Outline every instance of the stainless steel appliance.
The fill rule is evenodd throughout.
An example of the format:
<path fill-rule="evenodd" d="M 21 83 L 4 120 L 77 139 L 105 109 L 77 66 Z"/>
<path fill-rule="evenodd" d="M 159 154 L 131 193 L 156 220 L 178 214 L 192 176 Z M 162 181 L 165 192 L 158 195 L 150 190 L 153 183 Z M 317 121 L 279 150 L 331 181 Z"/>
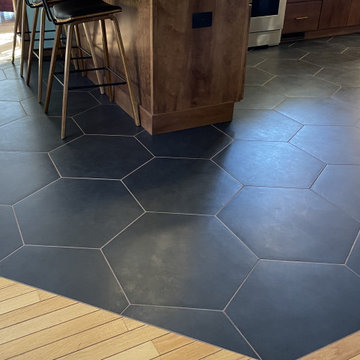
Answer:
<path fill-rule="evenodd" d="M 249 47 L 269 45 L 269 46 L 276 45 L 280 43 L 282 29 L 283 27 L 287 0 L 252 0 L 252 9 L 250 26 Z"/>

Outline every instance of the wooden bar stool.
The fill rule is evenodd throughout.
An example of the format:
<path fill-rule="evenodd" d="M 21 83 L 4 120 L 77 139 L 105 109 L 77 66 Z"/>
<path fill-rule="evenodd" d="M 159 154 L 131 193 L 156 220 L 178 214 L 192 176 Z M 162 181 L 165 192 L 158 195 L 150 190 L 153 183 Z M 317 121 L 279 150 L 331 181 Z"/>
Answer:
<path fill-rule="evenodd" d="M 59 74 L 54 72 L 55 68 L 60 38 L 63 26 L 67 28 L 67 37 L 65 57 L 63 88 L 62 122 L 61 125 L 61 138 L 64 139 L 66 135 L 66 123 L 68 96 L 68 90 L 75 89 L 78 87 L 73 87 L 69 88 L 69 74 L 72 72 L 82 72 L 83 70 L 70 70 L 71 53 L 73 32 L 76 25 L 83 25 L 84 30 L 90 49 L 94 66 L 92 69 L 86 69 L 86 71 L 95 71 L 98 79 L 98 84 L 90 87 L 100 87 L 100 91 L 104 93 L 104 86 L 111 86 L 127 84 L 135 123 L 138 127 L 140 125 L 137 108 L 133 94 L 126 62 L 124 47 L 118 22 L 114 15 L 122 11 L 121 7 L 108 4 L 100 0 L 66 0 L 59 3 L 50 8 L 48 0 L 43 0 L 49 18 L 53 21 L 56 26 L 56 32 L 54 45 L 51 59 L 49 76 L 45 104 L 45 112 L 47 112 L 49 107 L 53 80 L 54 77 L 61 82 L 57 76 Z M 105 25 L 105 20 L 109 20 L 112 22 L 122 63 L 124 69 L 125 79 L 109 68 L 109 61 L 107 41 Z M 104 63 L 103 67 L 99 66 L 86 24 L 94 21 L 99 21 L 101 26 L 103 43 Z M 100 71 L 106 71 L 108 83 L 102 83 L 101 75 Z M 111 77 L 110 73 L 121 81 L 115 82 L 111 82 Z"/>

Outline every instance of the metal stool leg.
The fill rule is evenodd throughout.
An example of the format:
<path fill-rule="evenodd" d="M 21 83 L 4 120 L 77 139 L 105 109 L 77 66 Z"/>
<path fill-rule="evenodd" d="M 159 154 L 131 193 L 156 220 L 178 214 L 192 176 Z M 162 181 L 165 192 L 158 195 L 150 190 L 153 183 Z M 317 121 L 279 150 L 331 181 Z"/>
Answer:
<path fill-rule="evenodd" d="M 86 24 L 87 23 L 83 23 L 83 26 L 86 37 L 90 50 L 90 51 L 95 68 L 99 68 L 99 65 L 96 56 L 94 47 L 90 37 L 89 34 Z M 96 71 L 97 81 L 98 79 L 98 84 L 101 84 L 102 82 L 100 71 Z M 103 94 L 104 94 L 104 87 L 100 87 L 100 93 Z"/>
<path fill-rule="evenodd" d="M 72 40 L 74 28 L 74 24 L 70 24 L 68 27 L 67 36 L 64 71 L 64 81 L 63 96 L 62 111 L 61 134 L 61 139 L 64 139 L 66 135 L 66 125 L 67 109 L 68 95 L 69 77 L 71 57 L 72 47 Z"/>
<path fill-rule="evenodd" d="M 34 45 L 36 34 L 37 24 L 39 9 L 39 7 L 36 7 L 35 10 L 34 14 L 32 30 L 30 40 L 28 55 L 27 70 L 27 74 L 26 83 L 29 87 L 31 73 Z"/>
<path fill-rule="evenodd" d="M 24 0 L 20 0 L 22 1 L 21 23 L 21 50 L 20 69 L 20 76 L 23 77 L 24 66 L 25 52 L 25 32 L 26 16 L 27 12 L 26 11 L 26 4 Z"/>
<path fill-rule="evenodd" d="M 22 9 L 21 5 L 23 0 L 17 0 L 16 6 L 14 30 L 13 44 L 12 49 L 12 55 L 11 62 L 14 63 L 15 57 L 15 51 L 17 38 L 17 34 L 20 22 L 21 17 L 22 19 L 21 13 Z"/>
<path fill-rule="evenodd" d="M 39 52 L 38 73 L 38 102 L 41 103 L 42 99 L 42 87 L 43 83 L 42 79 L 43 75 L 43 60 L 44 48 L 45 28 L 45 10 L 42 6 L 41 11 L 40 31 L 39 48 Z"/>
<path fill-rule="evenodd" d="M 47 113 L 49 108 L 51 94 L 53 81 L 54 74 L 59 45 L 60 43 L 60 38 L 62 31 L 62 25 L 57 25 L 56 28 L 56 33 L 54 42 L 53 47 L 52 55 L 50 65 L 48 81 L 46 95 L 44 108 L 44 112 Z"/>
<path fill-rule="evenodd" d="M 106 67 L 110 66 L 109 54 L 108 49 L 107 37 L 105 24 L 105 20 L 101 19 L 100 22 L 102 34 L 102 38 L 104 57 L 104 63 Z M 110 85 L 109 90 L 109 98 L 111 102 L 113 101 L 114 87 Z M 106 71 L 106 79 L 108 83 L 111 83 L 112 79 L 110 71 Z"/>
<path fill-rule="evenodd" d="M 136 126 L 140 126 L 140 123 L 137 109 L 137 105 L 135 102 L 133 94 L 131 84 L 131 80 L 128 71 L 126 62 L 124 46 L 123 43 L 119 26 L 116 18 L 112 16 L 111 19 L 113 24 L 119 50 L 123 65 L 127 84 L 128 86 L 129 94 L 132 108 L 134 116 L 134 119 Z"/>

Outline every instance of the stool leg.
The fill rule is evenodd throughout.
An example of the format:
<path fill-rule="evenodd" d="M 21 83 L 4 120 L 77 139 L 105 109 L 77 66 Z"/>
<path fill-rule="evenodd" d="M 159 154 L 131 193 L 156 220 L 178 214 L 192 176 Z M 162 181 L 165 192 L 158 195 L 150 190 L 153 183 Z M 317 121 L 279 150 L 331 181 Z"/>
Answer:
<path fill-rule="evenodd" d="M 105 20 L 101 19 L 100 22 L 102 34 L 102 38 L 104 57 L 104 63 L 106 67 L 109 67 L 110 65 L 108 48 L 107 37 L 106 33 Z M 112 103 L 113 100 L 113 86 L 109 86 L 109 98 Z M 111 83 L 112 79 L 110 71 L 106 71 L 106 76 L 108 84 L 109 83 Z"/>
<path fill-rule="evenodd" d="M 22 1 L 24 0 L 17 0 L 15 17 L 14 32 L 13 42 L 12 51 L 12 55 L 11 62 L 14 63 L 15 57 L 15 52 L 17 36 L 17 33 L 21 17 L 21 9 Z"/>
<path fill-rule="evenodd" d="M 132 108 L 134 116 L 134 119 L 136 126 L 140 126 L 140 123 L 138 114 L 137 110 L 137 106 L 135 102 L 132 90 L 130 77 L 128 71 L 126 62 L 124 46 L 123 44 L 120 30 L 119 25 L 116 18 L 115 17 L 111 17 L 113 24 L 117 40 L 119 50 L 123 65 L 127 84 L 128 86 L 129 94 Z"/>
<path fill-rule="evenodd" d="M 66 136 L 66 125 L 67 109 L 68 95 L 69 77 L 70 67 L 72 48 L 72 40 L 74 28 L 73 24 L 68 25 L 68 26 L 66 46 L 65 58 L 64 73 L 64 77 L 63 98 L 62 111 L 61 134 L 61 139 L 64 139 Z"/>
<path fill-rule="evenodd" d="M 84 23 L 83 25 L 85 34 L 87 39 L 88 44 L 90 49 L 90 51 L 95 68 L 97 68 L 99 67 L 97 59 L 95 54 L 95 50 L 92 42 L 90 38 L 88 30 L 86 24 Z M 96 71 L 97 81 L 98 79 L 98 84 L 101 84 L 102 82 L 100 71 Z M 103 94 L 104 94 L 104 87 L 100 87 L 100 93 Z"/>
<path fill-rule="evenodd" d="M 54 41 L 51 60 L 50 65 L 48 81 L 46 95 L 44 108 L 44 112 L 47 113 L 49 108 L 51 92 L 52 90 L 53 79 L 58 51 L 59 46 L 60 42 L 60 38 L 62 31 L 62 25 L 57 25 L 56 28 L 56 33 Z"/>
<path fill-rule="evenodd" d="M 23 77 L 24 64 L 25 54 L 25 32 L 26 16 L 27 14 L 26 9 L 26 5 L 25 1 L 21 0 L 22 2 L 21 22 L 21 49 L 20 68 L 20 76 Z"/>
<path fill-rule="evenodd" d="M 34 14 L 33 23 L 30 41 L 28 55 L 27 70 L 27 74 L 26 83 L 29 87 L 31 73 L 33 52 L 37 26 L 37 22 L 39 10 L 39 7 L 36 7 L 35 10 Z"/>
<path fill-rule="evenodd" d="M 79 29 L 78 25 L 75 25 L 74 29 L 75 31 L 75 35 L 77 47 L 82 47 L 81 43 L 80 32 L 79 34 Z M 83 71 L 85 68 L 84 60 L 80 59 L 81 68 Z M 79 57 L 82 56 L 82 52 L 79 48 L 77 52 Z M 83 78 L 86 74 L 86 72 L 84 71 L 82 73 Z"/>
<path fill-rule="evenodd" d="M 44 48 L 45 28 L 45 10 L 43 6 L 41 9 L 40 35 L 39 44 L 39 51 L 38 72 L 38 102 L 41 103 L 42 99 L 42 87 L 43 83 L 42 79 L 43 75 L 43 60 Z"/>

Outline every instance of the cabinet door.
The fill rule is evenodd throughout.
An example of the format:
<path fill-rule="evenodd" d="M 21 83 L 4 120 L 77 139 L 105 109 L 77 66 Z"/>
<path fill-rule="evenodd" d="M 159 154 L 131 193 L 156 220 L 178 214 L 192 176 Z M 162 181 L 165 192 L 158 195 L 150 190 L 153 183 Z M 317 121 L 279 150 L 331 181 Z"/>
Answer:
<path fill-rule="evenodd" d="M 348 24 L 349 26 L 354 25 L 360 25 L 360 0 L 352 0 L 351 4 L 350 15 L 348 20 Z"/>
<path fill-rule="evenodd" d="M 347 26 L 348 24 L 352 2 L 358 3 L 358 0 L 323 0 L 323 4 L 322 9 L 319 28 L 321 29 L 325 29 L 338 27 Z"/>

